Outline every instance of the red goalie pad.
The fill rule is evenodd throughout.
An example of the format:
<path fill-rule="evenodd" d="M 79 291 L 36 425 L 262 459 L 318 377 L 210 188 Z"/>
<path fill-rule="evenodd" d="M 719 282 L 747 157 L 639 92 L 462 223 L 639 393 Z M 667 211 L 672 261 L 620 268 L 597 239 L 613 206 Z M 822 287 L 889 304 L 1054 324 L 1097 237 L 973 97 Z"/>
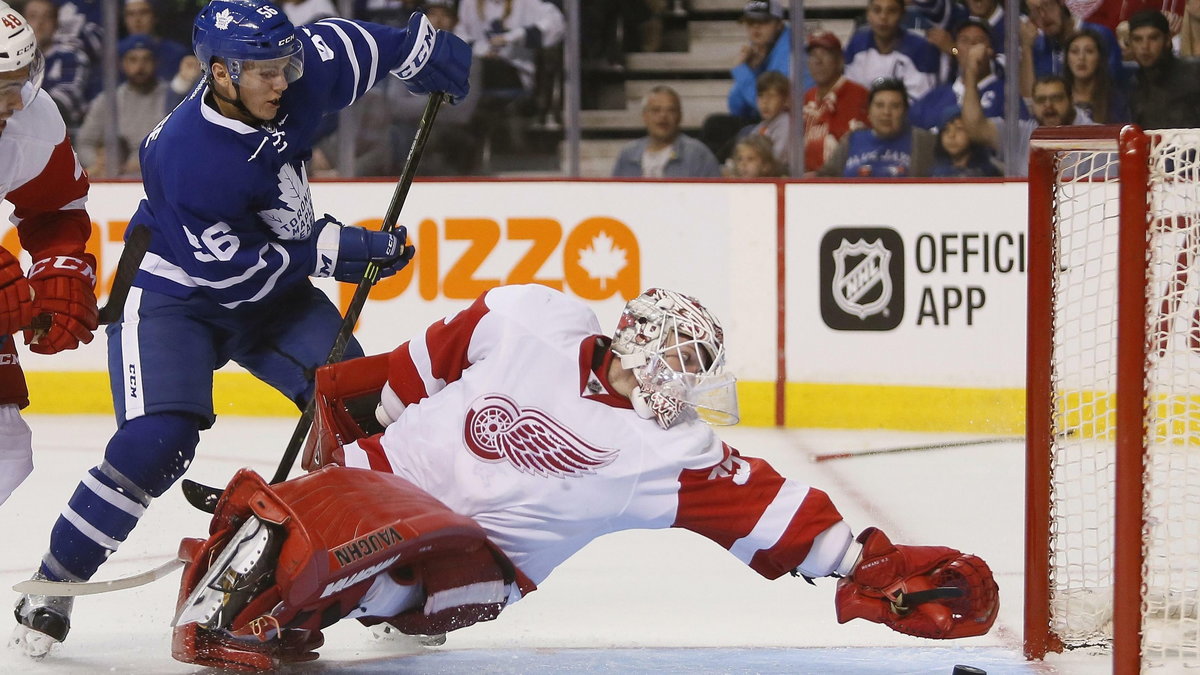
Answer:
<path fill-rule="evenodd" d="M 380 392 L 387 379 L 389 353 L 322 366 L 316 371 L 314 400 L 315 408 L 313 428 L 306 441 L 301 464 L 306 471 L 313 471 L 330 463 L 341 463 L 340 447 L 381 430 L 374 417 L 374 410 L 380 399 Z"/>
<path fill-rule="evenodd" d="M 884 624 L 899 632 L 920 637 L 943 639 L 977 636 L 987 633 L 996 618 L 998 607 L 998 589 L 989 566 L 980 558 L 946 547 L 894 545 L 878 528 L 867 528 L 857 538 L 863 545 L 860 561 L 851 574 L 838 582 L 835 603 L 839 624 L 858 617 Z"/>
<path fill-rule="evenodd" d="M 252 515 L 283 530 L 283 538 L 274 567 L 274 584 L 250 600 L 229 625 L 229 633 L 246 637 L 312 636 L 353 610 L 378 574 L 389 574 L 400 583 L 421 584 L 427 597 L 426 603 L 389 620 L 406 632 L 434 635 L 495 618 L 503 606 L 507 587 L 518 579 L 517 571 L 476 522 L 449 510 L 445 505 L 401 477 L 364 470 L 333 466 L 271 487 L 251 470 L 240 470 L 226 489 L 212 521 L 208 541 L 185 540 L 186 566 L 181 584 L 179 607 L 185 602 L 240 524 Z M 238 640 L 225 640 L 193 623 L 175 627 L 174 656 L 186 662 L 260 669 L 280 660 L 303 660 L 311 647 L 301 638 L 296 649 L 270 643 L 265 649 L 245 649 Z M 491 587 L 490 602 L 480 602 L 473 588 Z"/>

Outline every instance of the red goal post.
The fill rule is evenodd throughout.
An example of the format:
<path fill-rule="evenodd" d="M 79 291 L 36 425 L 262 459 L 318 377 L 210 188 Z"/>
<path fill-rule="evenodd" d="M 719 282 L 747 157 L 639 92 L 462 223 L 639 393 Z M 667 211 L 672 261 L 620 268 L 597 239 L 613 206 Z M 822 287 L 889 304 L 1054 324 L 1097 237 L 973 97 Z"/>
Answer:
<path fill-rule="evenodd" d="M 1151 665 L 1200 666 L 1200 172 L 1200 130 L 1142 131 L 1135 126 L 1040 128 L 1031 139 L 1029 179 L 1025 652 L 1029 659 L 1075 647 L 1111 647 L 1114 674 L 1136 673 Z"/>

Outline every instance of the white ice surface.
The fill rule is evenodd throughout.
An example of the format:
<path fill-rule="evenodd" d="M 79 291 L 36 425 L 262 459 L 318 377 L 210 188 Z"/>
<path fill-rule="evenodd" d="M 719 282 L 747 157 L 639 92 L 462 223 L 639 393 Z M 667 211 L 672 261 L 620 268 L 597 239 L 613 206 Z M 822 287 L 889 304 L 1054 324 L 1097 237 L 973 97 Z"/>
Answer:
<path fill-rule="evenodd" d="M 855 531 L 876 524 L 901 543 L 950 545 L 986 558 L 1001 588 L 1001 613 L 989 636 L 953 641 L 933 641 L 907 637 L 862 620 L 839 626 L 833 616 L 833 580 L 824 579 L 811 586 L 796 577 L 765 581 L 712 543 L 684 531 L 626 532 L 599 539 L 561 567 L 532 595 L 506 610 L 498 620 L 453 633 L 443 647 L 427 648 L 404 642 L 377 641 L 356 622 L 343 622 L 328 630 L 320 661 L 291 669 L 296 672 L 524 673 L 528 672 L 897 673 L 951 673 L 954 664 L 976 665 L 991 673 L 1106 673 L 1104 657 L 1076 654 L 1030 665 L 1020 656 L 1023 530 L 1023 447 L 1016 442 L 871 456 L 813 463 L 810 454 L 903 446 L 964 438 L 891 432 L 784 431 L 749 428 L 723 429 L 722 437 L 745 453 L 766 458 L 784 474 L 827 491 Z M 32 662 L 11 649 L 0 649 L 0 673 L 180 673 L 201 671 L 170 657 L 170 630 L 179 573 L 142 588 L 78 599 L 70 638 L 43 661 Z M 32 574 L 47 544 L 49 529 L 85 471 L 99 460 L 114 425 L 109 417 L 32 416 L 37 467 L 33 475 L 0 509 L 0 583 L 5 589 Z M 224 417 L 203 438 L 188 478 L 220 486 L 240 466 L 251 466 L 270 476 L 295 420 Z M 207 515 L 189 508 L 176 487 L 156 501 L 120 551 L 98 572 L 97 579 L 128 575 L 157 565 L 173 555 L 181 537 L 206 535 Z"/>

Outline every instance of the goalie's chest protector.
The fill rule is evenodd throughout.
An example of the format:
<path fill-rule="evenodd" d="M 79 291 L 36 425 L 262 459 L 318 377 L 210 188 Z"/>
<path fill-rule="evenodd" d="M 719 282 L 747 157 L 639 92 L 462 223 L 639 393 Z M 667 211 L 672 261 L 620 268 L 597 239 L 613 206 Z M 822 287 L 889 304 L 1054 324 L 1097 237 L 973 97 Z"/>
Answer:
<path fill-rule="evenodd" d="M 596 536 L 623 529 L 670 527 L 678 509 L 679 476 L 682 469 L 710 467 L 722 459 L 721 443 L 706 425 L 694 420 L 665 430 L 629 409 L 605 403 L 603 390 L 588 386 L 591 350 L 580 346 L 594 342 L 599 327 L 590 310 L 577 301 L 566 299 L 539 308 L 536 323 L 506 311 L 502 304 L 481 319 L 472 336 L 472 351 L 487 352 L 441 391 L 406 410 L 399 421 L 388 428 L 383 442 L 395 472 L 416 483 L 458 512 L 473 517 L 536 584 L 552 569 Z"/>

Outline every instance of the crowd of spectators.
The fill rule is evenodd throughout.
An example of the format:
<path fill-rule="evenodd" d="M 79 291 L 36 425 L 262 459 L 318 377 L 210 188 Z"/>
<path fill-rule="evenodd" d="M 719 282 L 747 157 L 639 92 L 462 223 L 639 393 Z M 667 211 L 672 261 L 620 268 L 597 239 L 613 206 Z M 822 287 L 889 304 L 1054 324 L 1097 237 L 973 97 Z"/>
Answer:
<path fill-rule="evenodd" d="M 702 155 L 678 128 L 657 146 L 642 139 L 624 148 L 613 175 L 707 176 L 713 162 L 722 165 L 723 176 L 773 175 L 845 177 L 973 177 L 1002 175 L 1005 164 L 1017 176 L 1026 172 L 1029 139 L 1038 126 L 1136 123 L 1147 129 L 1200 127 L 1200 62 L 1193 60 L 1200 45 L 1200 0 L 1188 0 L 1180 13 L 1154 4 L 1104 0 L 1088 5 L 1090 16 L 1076 17 L 1065 0 L 1026 0 L 1019 26 L 1020 52 L 1014 60 L 1004 54 L 1004 11 L 997 0 L 909 0 L 869 0 L 863 23 L 844 44 L 835 34 L 817 29 L 806 34 L 808 72 L 804 73 L 802 167 L 788 167 L 794 143 L 789 137 L 791 40 L 781 1 L 749 0 L 741 18 L 747 41 L 731 71 L 728 112 L 708 117 L 700 131 L 708 155 Z M 649 154 L 673 142 L 671 159 L 680 159 L 686 146 L 694 173 L 653 173 Z M 1017 77 L 1020 97 L 1016 110 L 1005 110 L 1006 77 Z M 1006 157 L 1005 129 L 1016 124 L 1020 145 L 1014 157 Z M 759 157 L 766 147 L 772 148 L 772 158 Z M 759 136 L 769 143 L 746 143 Z"/>
<path fill-rule="evenodd" d="M 1200 125 L 1200 20 L 1200 0 L 1110 0 L 1070 4 L 1065 0 L 1024 0 L 1016 59 L 1004 54 L 1004 12 L 1000 0 L 894 0 L 869 0 L 859 28 L 844 41 L 828 30 L 807 30 L 805 71 L 791 76 L 791 28 L 780 0 L 748 0 L 739 19 L 746 38 L 731 67 L 726 113 L 707 116 L 696 138 L 682 132 L 684 99 L 668 85 L 655 85 L 641 103 L 646 135 L 622 149 L 611 173 L 617 176 L 984 176 L 1023 171 L 1026 154 L 1005 158 L 1004 128 L 1016 124 L 1025 140 L 1037 126 L 1135 122 L 1149 129 Z M 139 141 L 198 84 L 202 69 L 190 50 L 190 21 L 206 0 L 123 0 L 118 35 L 118 87 L 104 92 L 102 3 L 91 0 L 26 0 L 16 5 L 33 26 L 46 59 L 45 89 L 59 105 L 85 168 L 101 176 L 137 177 Z M 561 129 L 562 44 L 567 27 L 560 0 L 352 0 L 353 18 L 403 27 L 414 10 L 423 10 L 437 27 L 459 34 L 474 51 L 471 94 L 457 106 L 444 109 L 426 151 L 423 174 L 469 175 L 482 173 L 495 143 L 520 148 L 526 128 Z M 393 82 L 374 89 L 349 117 L 329 120 L 326 139 L 315 149 L 311 170 L 314 175 L 337 175 L 334 167 L 349 145 L 354 176 L 398 174 L 424 102 Z M 662 49 L 664 17 L 685 15 L 686 0 L 615 0 L 581 3 L 584 61 L 619 73 L 627 52 Z M 297 25 L 341 14 L 333 0 L 282 0 L 281 7 Z M 792 82 L 803 86 L 803 139 L 792 139 Z M 1018 78 L 1019 110 L 1005 111 L 1005 78 Z M 115 100 L 117 148 L 106 148 Z M 797 143 L 804 166 L 787 166 Z M 1071 14 L 1076 6 L 1089 9 L 1087 17 Z"/>

